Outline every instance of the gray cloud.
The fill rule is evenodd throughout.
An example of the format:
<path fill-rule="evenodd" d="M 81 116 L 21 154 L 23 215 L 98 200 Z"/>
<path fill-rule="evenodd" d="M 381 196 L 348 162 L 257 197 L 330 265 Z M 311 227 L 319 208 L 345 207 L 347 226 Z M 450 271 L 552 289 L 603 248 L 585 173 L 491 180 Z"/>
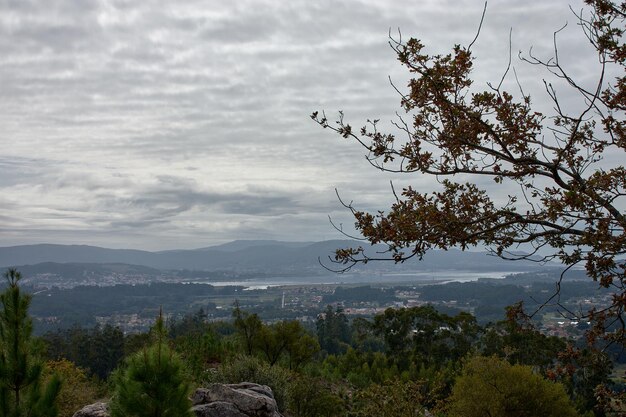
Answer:
<path fill-rule="evenodd" d="M 41 242 L 83 243 L 156 249 L 203 246 L 235 238 L 271 238 L 309 240 L 337 237 L 327 219 L 328 214 L 349 225 L 351 221 L 336 200 L 334 188 L 364 209 L 384 208 L 391 201 L 389 180 L 401 187 L 411 184 L 425 191 L 437 186 L 432 179 L 381 174 L 368 165 L 360 148 L 321 129 L 308 118 L 311 111 L 324 109 L 331 115 L 341 108 L 356 127 L 369 118 L 381 118 L 383 126 L 389 128 L 400 99 L 388 82 L 389 75 L 400 89 L 410 76 L 400 67 L 386 40 L 389 29 L 401 28 L 403 36 L 423 38 L 432 53 L 446 53 L 454 43 L 468 43 L 475 33 L 483 5 L 474 1 L 408 1 L 388 2 L 353 0 L 344 2 L 295 0 L 289 2 L 240 0 L 229 2 L 202 0 L 166 4 L 156 0 L 141 1 L 113 0 L 104 1 L 54 0 L 45 2 L 0 0 L 0 174 L 0 245 Z M 549 54 L 552 31 L 574 18 L 565 4 L 533 0 L 516 7 L 508 0 L 491 1 L 479 42 L 475 45 L 477 89 L 498 78 L 506 66 L 509 27 L 513 27 L 513 52 L 534 45 L 536 53 Z M 561 34 L 564 56 L 576 74 L 584 78 L 590 60 L 579 52 L 584 39 L 574 24 Z M 522 82 L 536 97 L 537 104 L 548 109 L 535 68 L 515 63 Z"/>

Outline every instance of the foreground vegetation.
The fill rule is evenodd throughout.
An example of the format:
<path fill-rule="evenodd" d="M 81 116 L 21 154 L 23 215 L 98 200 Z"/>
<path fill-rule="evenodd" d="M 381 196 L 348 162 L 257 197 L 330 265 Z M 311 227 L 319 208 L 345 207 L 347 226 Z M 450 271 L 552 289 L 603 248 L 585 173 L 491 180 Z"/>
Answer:
<path fill-rule="evenodd" d="M 190 388 L 216 382 L 236 383 L 246 381 L 269 385 L 274 391 L 279 408 L 285 415 L 297 417 L 333 416 L 560 416 L 603 416 L 620 409 L 613 393 L 624 388 L 612 373 L 612 361 L 606 354 L 570 340 L 542 334 L 515 315 L 515 307 L 503 321 L 483 326 L 479 325 L 475 317 L 465 312 L 454 315 L 441 314 L 432 306 L 390 309 L 370 319 L 358 318 L 351 321 L 339 307 L 328 306 L 318 318 L 314 328 L 307 328 L 297 320 L 266 322 L 234 303 L 230 320 L 209 322 L 203 309 L 187 314 L 181 319 L 171 319 L 165 324 L 159 319 L 151 333 L 126 334 L 111 326 L 50 332 L 43 337 L 49 366 L 66 382 L 59 394 L 60 416 L 68 416 L 85 404 L 112 397 L 115 404 L 133 400 L 141 389 L 161 390 L 162 386 L 144 387 L 130 380 L 148 366 L 165 351 L 175 362 L 164 371 L 177 388 L 163 391 L 177 394 L 179 401 Z"/>
<path fill-rule="evenodd" d="M 20 290 L 20 273 L 12 269 L 5 273 L 8 286 L 0 296 L 0 374 L 1 416 L 57 416 L 71 416 L 76 410 L 99 399 L 107 399 L 116 415 L 144 415 L 142 410 L 177 410 L 175 415 L 185 415 L 189 407 L 188 396 L 192 388 L 215 382 L 237 383 L 247 380 L 272 387 L 280 410 L 289 417 L 338 416 L 591 416 L 618 415 L 623 409 L 616 396 L 625 386 L 612 374 L 613 360 L 605 353 L 580 341 L 544 335 L 518 314 L 521 309 L 511 306 L 505 319 L 482 327 L 471 313 L 443 314 L 430 305 L 408 308 L 390 308 L 372 318 L 349 319 L 339 307 L 328 306 L 311 329 L 296 320 L 265 322 L 256 314 L 243 310 L 236 301 L 229 320 L 209 322 L 203 309 L 166 322 L 160 313 L 150 333 L 125 334 L 113 326 L 82 328 L 47 333 L 40 339 L 34 339 L 28 310 L 31 297 Z"/>

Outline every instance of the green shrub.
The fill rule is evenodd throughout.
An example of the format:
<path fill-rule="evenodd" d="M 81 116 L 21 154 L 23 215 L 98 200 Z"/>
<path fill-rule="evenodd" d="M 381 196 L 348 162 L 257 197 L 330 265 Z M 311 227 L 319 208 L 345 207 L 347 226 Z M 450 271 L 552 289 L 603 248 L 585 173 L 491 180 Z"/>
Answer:
<path fill-rule="evenodd" d="M 572 405 L 565 391 L 563 385 L 549 381 L 534 372 L 530 366 L 512 365 L 502 359 L 495 357 L 474 357 L 464 366 L 462 375 L 456 381 L 450 401 L 449 417 L 481 417 L 485 416 L 500 417 L 577 417 L 578 414 Z"/>
<path fill-rule="evenodd" d="M 346 406 L 341 397 L 333 392 L 327 381 L 317 378 L 313 378 L 301 375 L 292 381 L 289 388 L 288 410 L 290 415 L 297 417 L 332 417 L 345 415 L 346 410 Z"/>

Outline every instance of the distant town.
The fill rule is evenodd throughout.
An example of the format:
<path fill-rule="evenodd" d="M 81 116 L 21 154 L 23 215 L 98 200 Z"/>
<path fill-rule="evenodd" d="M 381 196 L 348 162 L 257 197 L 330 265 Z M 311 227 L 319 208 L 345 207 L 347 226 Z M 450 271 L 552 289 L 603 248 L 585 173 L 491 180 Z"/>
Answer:
<path fill-rule="evenodd" d="M 338 247 L 353 245 L 351 241 L 304 243 L 264 241 L 237 241 L 224 245 L 190 251 L 151 252 L 114 250 L 82 246 L 40 245 L 0 248 L 0 265 L 15 266 L 24 276 L 23 284 L 34 294 L 32 309 L 37 334 L 77 326 L 114 325 L 128 333 L 145 331 L 152 325 L 160 307 L 171 320 L 202 310 L 208 321 L 230 320 L 235 300 L 247 311 L 257 313 L 266 322 L 295 318 L 312 327 L 327 305 L 341 308 L 348 318 L 371 317 L 387 309 L 432 305 L 442 312 L 452 314 L 465 311 L 475 315 L 480 324 L 504 320 L 506 307 L 522 302 L 526 311 L 532 312 L 543 306 L 533 319 L 544 334 L 568 337 L 578 337 L 589 324 L 577 319 L 574 313 L 609 304 L 613 292 L 599 287 L 580 270 L 572 270 L 565 276 L 557 297 L 553 297 L 561 270 L 557 265 L 510 262 L 483 253 L 452 251 L 435 251 L 422 261 L 398 265 L 391 263 L 355 268 L 343 274 L 330 273 L 324 266 L 335 266 L 329 254 Z"/>

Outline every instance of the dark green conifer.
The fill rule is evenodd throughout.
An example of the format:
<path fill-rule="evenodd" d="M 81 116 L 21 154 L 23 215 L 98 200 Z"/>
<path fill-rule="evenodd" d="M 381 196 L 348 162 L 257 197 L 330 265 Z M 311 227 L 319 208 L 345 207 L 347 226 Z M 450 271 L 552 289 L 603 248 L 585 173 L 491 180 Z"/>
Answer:
<path fill-rule="evenodd" d="M 110 404 L 112 417 L 191 417 L 191 403 L 188 397 L 190 392 L 190 385 L 186 380 L 182 362 L 178 356 L 167 344 L 164 324 L 161 313 L 153 330 L 154 340 L 151 346 L 143 349 L 127 359 L 125 368 L 117 371 L 114 378 L 115 384 L 115 391 Z"/>
<path fill-rule="evenodd" d="M 56 400 L 60 387 L 59 377 L 53 377 L 44 387 L 42 375 L 43 364 L 38 355 L 38 350 L 32 337 L 32 321 L 28 315 L 28 310 L 32 296 L 22 293 L 18 284 L 22 276 L 16 269 L 9 269 L 4 275 L 7 281 L 8 286 L 0 296 L 0 417 L 53 417 L 57 416 Z"/>

